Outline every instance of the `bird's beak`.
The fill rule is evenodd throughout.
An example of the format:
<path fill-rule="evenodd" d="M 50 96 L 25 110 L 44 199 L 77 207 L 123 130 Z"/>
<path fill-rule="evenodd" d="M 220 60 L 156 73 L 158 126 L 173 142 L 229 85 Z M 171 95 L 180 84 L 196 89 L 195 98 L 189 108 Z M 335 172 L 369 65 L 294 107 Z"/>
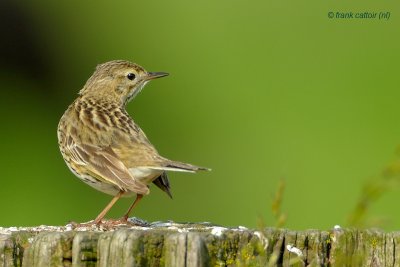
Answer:
<path fill-rule="evenodd" d="M 169 74 L 165 72 L 149 72 L 146 77 L 146 80 L 151 80 L 163 77 L 170 75 Z"/>

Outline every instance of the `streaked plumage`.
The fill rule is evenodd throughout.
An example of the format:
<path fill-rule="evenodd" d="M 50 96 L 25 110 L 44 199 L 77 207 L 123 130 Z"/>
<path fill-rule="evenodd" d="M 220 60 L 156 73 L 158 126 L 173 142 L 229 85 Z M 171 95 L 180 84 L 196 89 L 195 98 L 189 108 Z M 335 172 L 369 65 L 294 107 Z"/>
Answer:
<path fill-rule="evenodd" d="M 149 80 L 168 75 L 164 73 L 149 73 L 138 65 L 127 61 L 118 60 L 105 63 L 98 66 L 83 88 L 79 93 L 79 97 L 71 104 L 60 120 L 58 127 L 58 139 L 61 152 L 68 166 L 75 175 L 89 185 L 102 192 L 115 196 L 112 203 L 96 218 L 95 222 L 100 223 L 102 218 L 116 200 L 121 196 L 130 196 L 137 194 L 137 198 L 149 194 L 149 184 L 153 183 L 164 191 L 171 197 L 169 182 L 166 171 L 181 171 L 194 172 L 207 169 L 189 164 L 169 160 L 159 155 L 157 151 L 140 128 L 132 119 L 125 110 L 125 105 L 138 94 Z M 123 218 L 127 219 L 129 211 Z"/>

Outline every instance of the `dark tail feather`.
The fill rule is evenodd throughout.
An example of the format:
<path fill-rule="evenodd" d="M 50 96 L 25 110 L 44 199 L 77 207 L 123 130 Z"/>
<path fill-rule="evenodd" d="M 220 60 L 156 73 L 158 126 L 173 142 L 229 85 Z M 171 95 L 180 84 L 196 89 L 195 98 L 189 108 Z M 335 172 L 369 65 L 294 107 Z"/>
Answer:
<path fill-rule="evenodd" d="M 163 172 L 158 178 L 153 181 L 153 183 L 163 191 L 167 193 L 170 198 L 172 199 L 172 194 L 171 194 L 169 181 L 166 172 Z"/>
<path fill-rule="evenodd" d="M 211 169 L 203 167 L 201 167 L 190 164 L 174 161 L 169 161 L 166 165 L 166 167 L 175 168 L 184 170 L 195 171 L 199 171 L 203 170 L 207 171 L 211 171 Z"/>

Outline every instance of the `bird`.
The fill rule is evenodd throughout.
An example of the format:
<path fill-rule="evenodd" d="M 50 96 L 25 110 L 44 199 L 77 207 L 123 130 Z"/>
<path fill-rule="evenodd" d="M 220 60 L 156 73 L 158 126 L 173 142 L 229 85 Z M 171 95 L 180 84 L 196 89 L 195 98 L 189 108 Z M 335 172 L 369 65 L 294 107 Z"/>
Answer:
<path fill-rule="evenodd" d="M 133 203 L 122 217 L 116 221 L 123 223 L 127 223 L 131 211 L 135 208 L 142 198 L 150 193 L 149 184 L 154 184 L 172 198 L 167 171 L 188 172 L 192 173 L 211 169 L 168 159 L 160 155 L 142 130 L 134 121 L 126 110 L 126 105 L 140 93 L 143 88 L 149 81 L 170 75 L 164 72 L 148 72 L 138 64 L 124 60 L 114 60 L 97 65 L 96 69 L 79 92 L 77 97 L 64 113 L 59 122 L 57 132 L 59 146 L 63 158 L 70 170 L 81 180 L 90 186 L 113 197 L 111 201 L 92 222 L 97 225 L 101 224 L 105 216 L 114 204 L 122 197 L 136 197 Z"/>

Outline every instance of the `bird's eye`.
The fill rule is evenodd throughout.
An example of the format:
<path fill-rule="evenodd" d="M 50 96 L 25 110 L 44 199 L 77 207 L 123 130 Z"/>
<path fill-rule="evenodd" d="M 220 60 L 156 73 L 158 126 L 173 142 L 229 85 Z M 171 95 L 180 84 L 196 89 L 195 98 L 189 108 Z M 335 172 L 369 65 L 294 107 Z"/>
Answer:
<path fill-rule="evenodd" d="M 135 75 L 134 73 L 129 73 L 127 76 L 128 79 L 130 80 L 134 80 L 136 76 Z"/>

